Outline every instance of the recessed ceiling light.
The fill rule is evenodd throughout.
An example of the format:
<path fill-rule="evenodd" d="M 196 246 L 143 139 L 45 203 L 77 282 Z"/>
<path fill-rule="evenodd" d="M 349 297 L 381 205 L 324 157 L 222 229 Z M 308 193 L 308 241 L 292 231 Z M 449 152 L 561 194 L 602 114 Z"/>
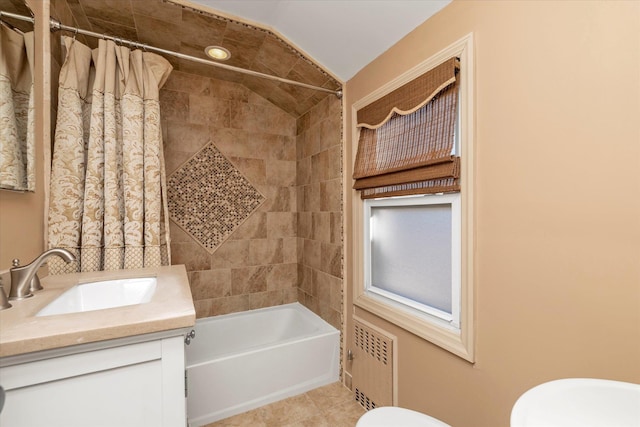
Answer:
<path fill-rule="evenodd" d="M 205 50 L 206 55 L 214 59 L 219 60 L 227 60 L 230 58 L 231 54 L 229 50 L 220 46 L 207 46 Z"/>

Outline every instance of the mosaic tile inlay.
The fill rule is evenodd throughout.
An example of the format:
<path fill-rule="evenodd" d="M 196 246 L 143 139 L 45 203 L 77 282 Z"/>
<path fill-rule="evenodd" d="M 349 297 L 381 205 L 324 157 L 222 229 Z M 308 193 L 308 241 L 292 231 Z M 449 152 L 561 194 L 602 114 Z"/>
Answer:
<path fill-rule="evenodd" d="M 175 171 L 168 179 L 168 206 L 171 219 L 186 231 L 210 253 L 214 252 L 220 244 L 264 202 L 265 198 L 218 150 L 212 141 Z"/>

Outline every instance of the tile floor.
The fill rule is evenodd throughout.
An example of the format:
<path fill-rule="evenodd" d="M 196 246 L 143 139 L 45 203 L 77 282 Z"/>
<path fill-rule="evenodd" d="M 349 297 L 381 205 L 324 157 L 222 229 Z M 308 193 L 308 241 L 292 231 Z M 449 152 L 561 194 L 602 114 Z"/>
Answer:
<path fill-rule="evenodd" d="M 206 425 L 205 427 L 322 427 L 354 427 L 358 419 L 365 411 L 354 399 L 353 393 L 337 381 L 336 383 L 312 390 L 306 393 L 264 406 L 248 412 Z"/>

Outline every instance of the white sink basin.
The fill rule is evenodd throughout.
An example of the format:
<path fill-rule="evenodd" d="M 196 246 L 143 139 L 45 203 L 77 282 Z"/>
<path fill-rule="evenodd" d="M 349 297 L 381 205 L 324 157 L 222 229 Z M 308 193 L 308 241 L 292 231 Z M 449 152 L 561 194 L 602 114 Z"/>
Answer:
<path fill-rule="evenodd" d="M 66 291 L 38 312 L 35 316 L 45 316 L 98 310 L 146 303 L 150 301 L 156 289 L 156 277 L 145 277 L 143 278 L 134 278 L 100 281 L 76 285 Z"/>
<path fill-rule="evenodd" d="M 547 426 L 570 427 L 607 427 L 611 426 L 622 427 L 640 427 L 640 385 L 631 383 L 599 379 L 573 378 L 557 380 L 541 384 L 525 392 L 517 401 L 512 410 L 511 417 L 511 427 L 542 427 Z"/>

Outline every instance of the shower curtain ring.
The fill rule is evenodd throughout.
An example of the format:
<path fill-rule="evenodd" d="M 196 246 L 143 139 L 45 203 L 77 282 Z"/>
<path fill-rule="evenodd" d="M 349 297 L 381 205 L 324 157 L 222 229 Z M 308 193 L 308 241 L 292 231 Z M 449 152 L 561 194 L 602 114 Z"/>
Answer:
<path fill-rule="evenodd" d="M 76 27 L 74 32 L 73 39 L 75 41 L 78 34 L 78 28 Z"/>

